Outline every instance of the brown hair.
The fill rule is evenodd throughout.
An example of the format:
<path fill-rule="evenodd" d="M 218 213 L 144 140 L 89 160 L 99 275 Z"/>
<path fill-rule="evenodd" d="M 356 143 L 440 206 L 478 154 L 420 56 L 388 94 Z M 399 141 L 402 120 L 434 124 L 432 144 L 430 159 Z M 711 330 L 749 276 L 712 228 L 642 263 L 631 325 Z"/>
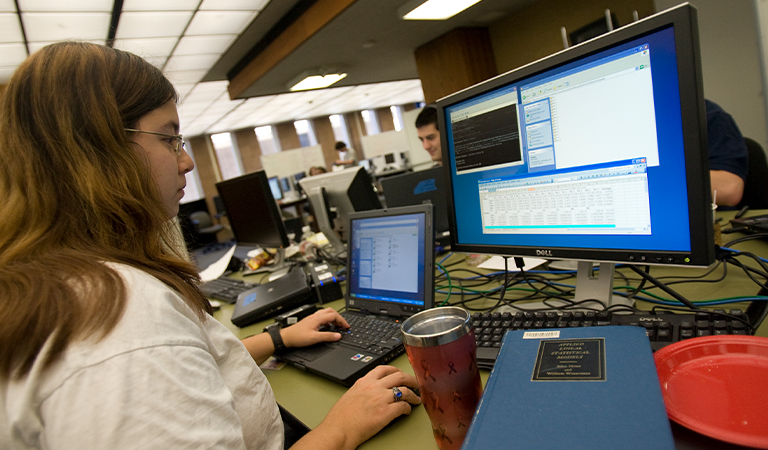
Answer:
<path fill-rule="evenodd" d="M 202 317 L 212 309 L 198 288 L 196 268 L 172 250 L 171 226 L 145 158 L 132 145 L 124 128 L 134 128 L 142 116 L 178 97 L 173 87 L 160 71 L 136 55 L 103 46 L 85 43 L 65 42 L 47 46 L 26 59 L 10 79 L 0 109 L 0 285 L 0 378 L 20 378 L 30 371 L 46 341 L 51 341 L 42 367 L 49 367 L 75 339 L 105 337 L 118 323 L 125 309 L 126 291 L 121 276 L 105 262 L 128 264 L 152 275 L 180 293 L 190 307 Z"/>

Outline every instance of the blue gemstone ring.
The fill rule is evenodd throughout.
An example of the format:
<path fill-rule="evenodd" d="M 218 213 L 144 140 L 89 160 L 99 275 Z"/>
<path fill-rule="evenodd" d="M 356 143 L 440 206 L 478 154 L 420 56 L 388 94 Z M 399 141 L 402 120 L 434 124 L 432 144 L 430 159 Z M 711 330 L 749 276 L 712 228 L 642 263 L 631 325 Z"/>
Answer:
<path fill-rule="evenodd" d="M 398 387 L 393 387 L 392 390 L 393 394 L 394 402 L 398 402 L 401 401 L 403 395 L 401 391 Z"/>

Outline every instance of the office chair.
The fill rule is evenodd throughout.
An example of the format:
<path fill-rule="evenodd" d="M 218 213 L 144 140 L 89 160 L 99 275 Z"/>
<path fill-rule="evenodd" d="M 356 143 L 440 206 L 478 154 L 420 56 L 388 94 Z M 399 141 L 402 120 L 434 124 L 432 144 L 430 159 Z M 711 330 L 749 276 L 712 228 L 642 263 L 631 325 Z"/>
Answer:
<path fill-rule="evenodd" d="M 223 225 L 215 225 L 212 223 L 212 219 L 208 212 L 204 211 L 196 211 L 190 214 L 189 219 L 193 227 L 196 244 L 204 246 L 216 242 L 217 240 L 216 234 L 223 229 Z"/>
<path fill-rule="evenodd" d="M 749 159 L 748 172 L 742 199 L 737 208 L 748 206 L 752 209 L 768 209 L 768 177 L 768 160 L 762 146 L 757 142 L 749 138 L 745 138 L 745 142 L 747 146 Z"/>

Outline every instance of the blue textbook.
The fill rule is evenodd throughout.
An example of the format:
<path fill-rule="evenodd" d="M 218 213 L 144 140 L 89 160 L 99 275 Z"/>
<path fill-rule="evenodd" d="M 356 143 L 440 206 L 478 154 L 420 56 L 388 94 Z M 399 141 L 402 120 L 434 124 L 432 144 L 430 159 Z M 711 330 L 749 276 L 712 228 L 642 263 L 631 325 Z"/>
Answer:
<path fill-rule="evenodd" d="M 635 449 L 674 450 L 674 444 L 650 344 L 643 328 L 630 326 L 609 326 L 546 330 L 508 331 L 461 450 L 480 449 L 543 449 L 628 450 Z"/>

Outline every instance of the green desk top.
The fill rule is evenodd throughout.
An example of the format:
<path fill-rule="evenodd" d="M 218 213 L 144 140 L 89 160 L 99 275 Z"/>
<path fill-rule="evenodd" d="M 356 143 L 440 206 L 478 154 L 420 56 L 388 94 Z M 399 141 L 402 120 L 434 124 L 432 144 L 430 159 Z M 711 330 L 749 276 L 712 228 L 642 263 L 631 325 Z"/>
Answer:
<path fill-rule="evenodd" d="M 285 366 L 281 369 L 264 371 L 274 391 L 277 401 L 311 428 L 316 427 L 339 398 L 346 392 L 346 388 L 317 376 L 303 372 L 290 366 Z M 432 434 L 429 419 L 423 407 L 417 406 L 409 417 L 401 417 L 359 448 L 365 449 L 438 449 Z M 691 300 L 700 300 L 755 295 L 759 289 L 740 269 L 730 266 L 726 280 L 720 282 L 674 285 L 674 289 Z M 268 320 L 240 329 L 230 322 L 233 305 L 225 305 L 213 315 L 241 339 L 261 332 L 273 319 Z M 654 267 L 651 272 L 653 276 L 679 276 L 692 277 L 704 274 L 706 269 L 694 268 Z M 750 241 L 733 246 L 737 250 L 748 250 L 761 255 L 768 255 L 768 241 Z M 390 364 L 408 373 L 414 374 L 404 353 Z M 763 323 L 755 335 L 768 337 L 768 324 Z M 344 305 L 344 300 L 337 300 L 323 306 L 341 309 Z M 725 225 L 735 212 L 719 212 Z M 719 307 L 725 309 L 746 308 L 746 303 Z M 487 381 L 490 371 L 480 370 L 483 384 Z M 723 242 L 728 242 L 741 234 L 724 235 Z M 637 307 L 648 309 L 653 306 L 644 302 L 638 302 Z M 718 270 L 706 279 L 717 279 L 722 272 Z M 437 294 L 436 303 L 443 301 L 446 295 Z"/>

